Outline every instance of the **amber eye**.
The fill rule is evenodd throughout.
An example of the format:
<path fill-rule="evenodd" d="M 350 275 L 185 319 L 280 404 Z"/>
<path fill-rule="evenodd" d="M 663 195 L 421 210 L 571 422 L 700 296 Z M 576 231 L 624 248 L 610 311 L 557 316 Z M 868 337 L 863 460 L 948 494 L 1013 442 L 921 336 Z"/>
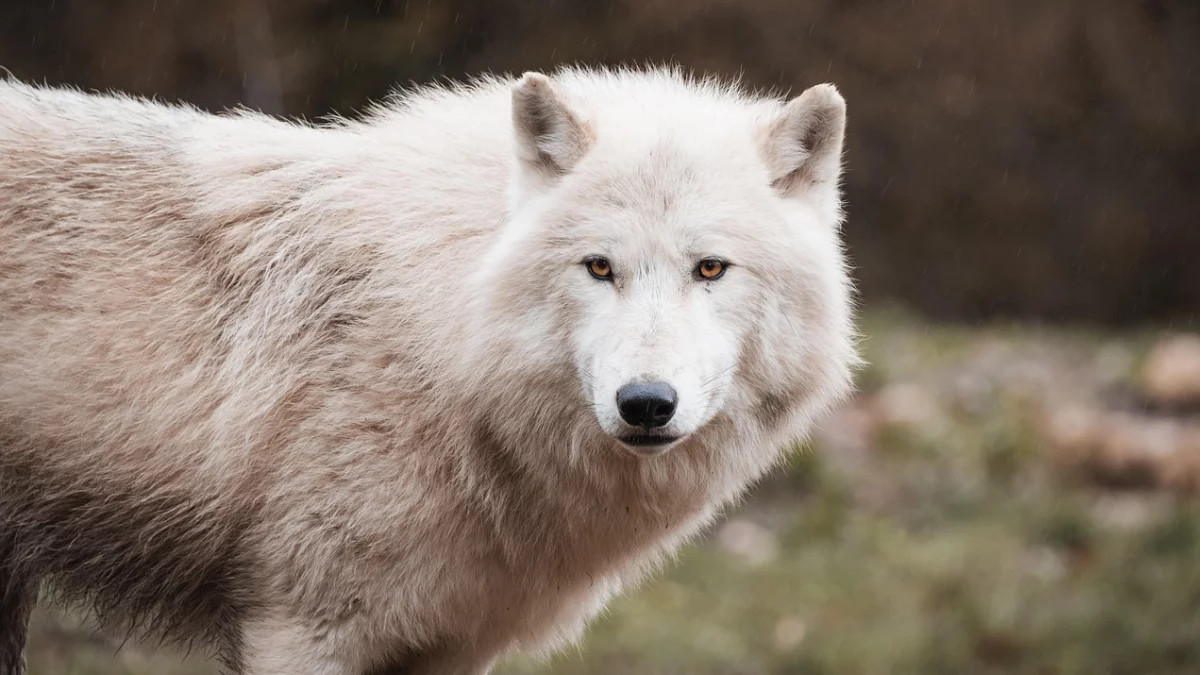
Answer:
<path fill-rule="evenodd" d="M 726 267 L 725 263 L 720 260 L 711 258 L 700 261 L 696 269 L 696 273 L 698 277 L 704 280 L 715 280 L 719 278 L 724 274 Z"/>
<path fill-rule="evenodd" d="M 597 279 L 608 280 L 612 280 L 612 270 L 609 261 L 604 258 L 598 257 L 587 260 L 586 265 L 590 274 Z"/>

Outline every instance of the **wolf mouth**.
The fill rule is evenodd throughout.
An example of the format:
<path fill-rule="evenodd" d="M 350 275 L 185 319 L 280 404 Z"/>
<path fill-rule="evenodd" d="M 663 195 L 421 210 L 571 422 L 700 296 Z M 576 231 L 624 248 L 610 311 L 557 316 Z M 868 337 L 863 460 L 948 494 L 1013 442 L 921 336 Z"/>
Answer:
<path fill-rule="evenodd" d="M 679 440 L 679 436 L 673 436 L 646 434 L 639 434 L 620 438 L 621 442 L 627 445 L 635 447 L 645 447 L 664 446 Z"/>

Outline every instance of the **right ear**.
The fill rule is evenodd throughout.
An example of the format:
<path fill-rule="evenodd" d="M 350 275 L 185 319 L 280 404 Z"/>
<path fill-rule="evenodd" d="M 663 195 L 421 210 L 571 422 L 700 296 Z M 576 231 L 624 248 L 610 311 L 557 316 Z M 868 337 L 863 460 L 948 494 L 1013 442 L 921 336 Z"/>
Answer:
<path fill-rule="evenodd" d="M 846 103 L 834 85 L 823 84 L 811 87 L 785 105 L 780 113 L 768 126 L 764 151 L 773 185 L 783 194 L 790 195 L 813 189 L 835 194 L 841 169 L 843 142 L 846 124 Z"/>
<path fill-rule="evenodd" d="M 569 173 L 592 146 L 593 136 L 590 127 L 573 112 L 547 77 L 539 73 L 526 72 L 514 86 L 512 92 L 512 116 L 516 140 L 518 159 L 526 170 L 546 178 L 554 178 Z"/>

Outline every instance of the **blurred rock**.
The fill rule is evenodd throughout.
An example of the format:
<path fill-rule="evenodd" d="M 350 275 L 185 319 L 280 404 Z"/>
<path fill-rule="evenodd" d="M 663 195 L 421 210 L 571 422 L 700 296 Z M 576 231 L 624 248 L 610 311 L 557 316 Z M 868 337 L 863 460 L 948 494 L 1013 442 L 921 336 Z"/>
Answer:
<path fill-rule="evenodd" d="M 1189 334 L 1172 337 L 1158 343 L 1149 354 L 1142 371 L 1142 385 L 1148 397 L 1156 403 L 1169 406 L 1200 404 L 1200 335 Z"/>
<path fill-rule="evenodd" d="M 1113 493 L 1101 497 L 1094 502 L 1091 509 L 1095 521 L 1103 526 L 1126 532 L 1142 531 L 1148 524 L 1162 520 L 1169 509 L 1169 503 L 1158 496 L 1150 496 L 1134 494 Z"/>
<path fill-rule="evenodd" d="M 941 420 L 943 412 L 938 402 L 926 387 L 911 383 L 894 383 L 883 387 L 874 397 L 874 408 L 879 422 L 885 425 L 913 429 L 927 428 L 938 424 Z"/>
<path fill-rule="evenodd" d="M 1088 407 L 1070 406 L 1051 412 L 1044 431 L 1052 450 L 1055 463 L 1066 471 L 1108 487 L 1173 490 L 1178 492 L 1200 493 L 1200 422 L 1179 417 L 1154 417 Z"/>
<path fill-rule="evenodd" d="M 777 652 L 790 652 L 800 645 L 804 640 L 808 632 L 807 625 L 803 620 L 795 616 L 785 616 L 776 623 L 773 635 L 773 646 Z"/>
<path fill-rule="evenodd" d="M 1100 425 L 1100 414 L 1094 409 L 1081 405 L 1067 405 L 1049 412 L 1045 421 L 1043 432 L 1056 452 L 1056 459 L 1062 464 L 1069 466 L 1077 466 L 1085 464 L 1102 444 L 1102 429 Z"/>
<path fill-rule="evenodd" d="M 847 458 L 860 459 L 872 449 L 876 423 L 871 410 L 861 399 L 855 398 L 835 410 L 827 417 L 821 419 L 812 433 L 817 444 L 825 453 L 838 458 Z"/>
<path fill-rule="evenodd" d="M 1022 562 L 1026 573 L 1045 581 L 1057 581 L 1065 577 L 1068 571 L 1068 565 L 1063 553 L 1049 547 L 1038 547 L 1027 552 Z"/>
<path fill-rule="evenodd" d="M 952 405 L 958 412 L 975 417 L 986 414 L 988 408 L 991 403 L 995 388 L 994 381 L 980 373 L 967 369 L 953 372 L 949 379 L 948 388 Z"/>
<path fill-rule="evenodd" d="M 779 549 L 777 538 L 772 532 L 748 520 L 736 519 L 728 522 L 721 527 L 717 535 L 717 541 L 723 550 L 752 566 L 762 566 L 775 560 L 778 555 Z"/>

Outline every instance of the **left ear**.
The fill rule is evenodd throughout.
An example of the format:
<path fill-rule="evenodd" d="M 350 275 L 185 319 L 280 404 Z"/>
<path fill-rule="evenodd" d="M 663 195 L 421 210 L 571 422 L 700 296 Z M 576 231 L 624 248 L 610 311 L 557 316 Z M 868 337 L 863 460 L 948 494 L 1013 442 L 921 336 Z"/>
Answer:
<path fill-rule="evenodd" d="M 772 185 L 784 195 L 794 196 L 820 185 L 836 190 L 841 171 L 843 142 L 846 120 L 846 103 L 833 84 L 821 84 L 810 88 L 787 103 L 778 116 L 767 124 L 762 149 L 763 156 L 769 169 Z"/>

